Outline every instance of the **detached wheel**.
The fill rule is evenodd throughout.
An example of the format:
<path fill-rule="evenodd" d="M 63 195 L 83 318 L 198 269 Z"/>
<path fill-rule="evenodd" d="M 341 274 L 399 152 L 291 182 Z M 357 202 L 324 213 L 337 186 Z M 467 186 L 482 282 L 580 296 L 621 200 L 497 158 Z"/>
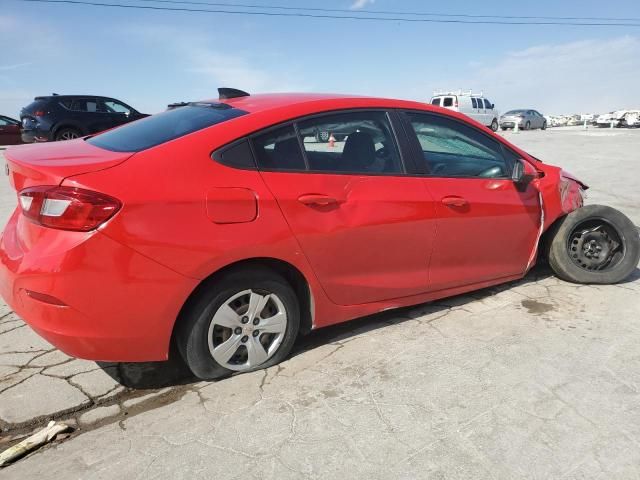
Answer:
<path fill-rule="evenodd" d="M 494 119 L 493 120 L 490 127 L 493 132 L 497 132 L 499 128 L 498 120 Z"/>
<path fill-rule="evenodd" d="M 547 249 L 549 264 L 559 278 L 576 283 L 609 284 L 620 282 L 626 278 L 636 269 L 640 256 L 640 237 L 637 229 L 628 217 L 611 207 L 599 205 L 589 205 L 578 209 L 559 220 L 550 233 Z"/>
<path fill-rule="evenodd" d="M 210 380 L 226 376 L 232 373 L 266 368 L 282 361 L 290 352 L 299 331 L 299 302 L 292 288 L 284 278 L 264 268 L 253 268 L 228 273 L 217 279 L 195 300 L 180 320 L 176 338 L 181 355 L 194 375 L 203 380 Z"/>
<path fill-rule="evenodd" d="M 80 137 L 81 135 L 79 131 L 73 128 L 62 128 L 56 133 L 55 138 L 56 141 L 72 140 Z"/>

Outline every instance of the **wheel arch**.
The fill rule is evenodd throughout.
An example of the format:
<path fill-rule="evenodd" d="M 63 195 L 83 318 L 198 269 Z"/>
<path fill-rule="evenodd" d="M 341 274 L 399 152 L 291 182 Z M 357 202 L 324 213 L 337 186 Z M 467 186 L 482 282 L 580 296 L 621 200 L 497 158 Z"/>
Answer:
<path fill-rule="evenodd" d="M 302 272 L 296 267 L 290 263 L 280 259 L 269 257 L 257 257 L 237 261 L 220 268 L 205 278 L 198 284 L 185 301 L 174 323 L 171 338 L 171 345 L 175 344 L 175 334 L 183 316 L 203 291 L 211 287 L 222 276 L 232 271 L 255 268 L 266 268 L 282 276 L 294 290 L 300 302 L 300 334 L 304 335 L 309 333 L 314 328 L 314 317 L 315 303 L 312 290 L 309 283 Z"/>

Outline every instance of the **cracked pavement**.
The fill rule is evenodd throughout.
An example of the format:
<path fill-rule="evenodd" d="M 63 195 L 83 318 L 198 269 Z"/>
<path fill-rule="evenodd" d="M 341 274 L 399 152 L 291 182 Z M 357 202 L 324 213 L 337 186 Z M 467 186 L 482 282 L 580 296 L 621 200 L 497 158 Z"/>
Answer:
<path fill-rule="evenodd" d="M 580 286 L 558 280 L 542 265 L 520 281 L 440 301 L 385 313 L 318 331 L 299 341 L 292 357 L 278 366 L 213 382 L 196 382 L 177 364 L 102 364 L 72 359 L 52 348 L 4 306 L 0 305 L 0 448 L 13 444 L 54 417 L 70 422 L 77 430 L 68 438 L 57 441 L 2 470 L 3 479 L 65 476 L 69 478 L 282 478 L 396 478 L 511 479 L 518 478 L 615 479 L 640 478 L 640 269 L 627 282 L 612 286 Z M 640 200 L 633 165 L 640 147 L 640 131 L 581 131 L 576 128 L 506 135 L 517 144 L 551 163 L 560 164 L 594 187 L 588 200 L 618 207 L 640 225 Z M 14 197 L 4 183 L 0 188 L 0 221 L 4 222 Z"/>

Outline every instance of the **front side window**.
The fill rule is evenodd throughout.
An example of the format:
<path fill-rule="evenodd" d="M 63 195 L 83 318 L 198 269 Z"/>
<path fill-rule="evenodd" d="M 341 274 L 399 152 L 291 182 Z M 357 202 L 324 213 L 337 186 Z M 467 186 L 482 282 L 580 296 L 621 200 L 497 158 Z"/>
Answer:
<path fill-rule="evenodd" d="M 313 171 L 337 172 L 370 174 L 388 174 L 399 173 L 403 171 L 399 153 L 388 117 L 385 112 L 371 111 L 362 111 L 329 115 L 302 121 L 297 124 L 309 169 Z"/>
<path fill-rule="evenodd" d="M 504 158 L 500 144 L 474 128 L 463 123 L 437 115 L 417 113 L 408 113 L 409 120 L 419 142 L 429 173 L 434 176 L 451 177 L 507 178 L 510 174 L 510 168 Z"/>
<path fill-rule="evenodd" d="M 490 110 L 494 108 L 488 99 L 484 99 L 484 101 L 485 109 L 489 109 Z"/>
<path fill-rule="evenodd" d="M 431 102 L 432 104 L 433 105 L 440 106 L 441 98 L 439 97 L 435 97 L 437 98 L 433 98 Z"/>
<path fill-rule="evenodd" d="M 111 100 L 105 100 L 103 103 L 107 113 L 116 113 L 128 115 L 131 113 L 131 109 L 127 107 L 121 103 Z"/>
<path fill-rule="evenodd" d="M 90 144 L 107 150 L 121 152 L 138 152 L 186 135 L 238 117 L 248 113 L 244 111 L 224 104 L 193 103 L 186 106 L 170 110 L 135 121 L 92 137 L 86 140 Z"/>
<path fill-rule="evenodd" d="M 443 106 L 446 107 L 452 107 L 453 105 L 453 97 L 445 97 L 443 100 Z"/>

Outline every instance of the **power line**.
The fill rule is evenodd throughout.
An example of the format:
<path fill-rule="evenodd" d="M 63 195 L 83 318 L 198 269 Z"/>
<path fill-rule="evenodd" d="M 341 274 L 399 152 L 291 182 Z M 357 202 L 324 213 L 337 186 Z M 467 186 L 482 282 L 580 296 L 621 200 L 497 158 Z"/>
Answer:
<path fill-rule="evenodd" d="M 592 17 L 541 16 L 526 16 L 516 15 L 512 16 L 504 15 L 490 15 L 460 14 L 425 12 L 399 11 L 372 10 L 368 9 L 358 9 L 357 14 L 397 15 L 406 16 L 439 17 L 479 18 L 538 20 L 586 20 L 620 22 L 625 22 L 640 21 L 640 18 Z M 180 4 L 203 5 L 222 7 L 249 8 L 267 10 L 312 11 L 334 13 L 346 13 L 353 14 L 355 10 L 347 9 L 332 9 L 316 7 L 295 7 L 279 5 L 265 5 L 199 1 L 177 0 L 136 0 L 141 2 Z"/>
<path fill-rule="evenodd" d="M 469 24 L 516 25 L 539 25 L 580 26 L 591 26 L 595 27 L 606 26 L 631 27 L 640 27 L 640 23 L 616 23 L 563 21 L 559 22 L 539 21 L 493 20 L 474 20 L 430 18 L 382 17 L 375 17 L 356 15 L 336 15 L 316 13 L 297 13 L 229 10 L 221 9 L 208 9 L 173 7 L 162 7 L 146 5 L 118 4 L 104 2 L 81 0 L 16 0 L 23 2 L 28 2 L 81 5 L 120 8 L 165 11 L 227 14 L 275 17 L 297 17 L 323 19 L 334 19 L 387 22 L 424 23 Z"/>

